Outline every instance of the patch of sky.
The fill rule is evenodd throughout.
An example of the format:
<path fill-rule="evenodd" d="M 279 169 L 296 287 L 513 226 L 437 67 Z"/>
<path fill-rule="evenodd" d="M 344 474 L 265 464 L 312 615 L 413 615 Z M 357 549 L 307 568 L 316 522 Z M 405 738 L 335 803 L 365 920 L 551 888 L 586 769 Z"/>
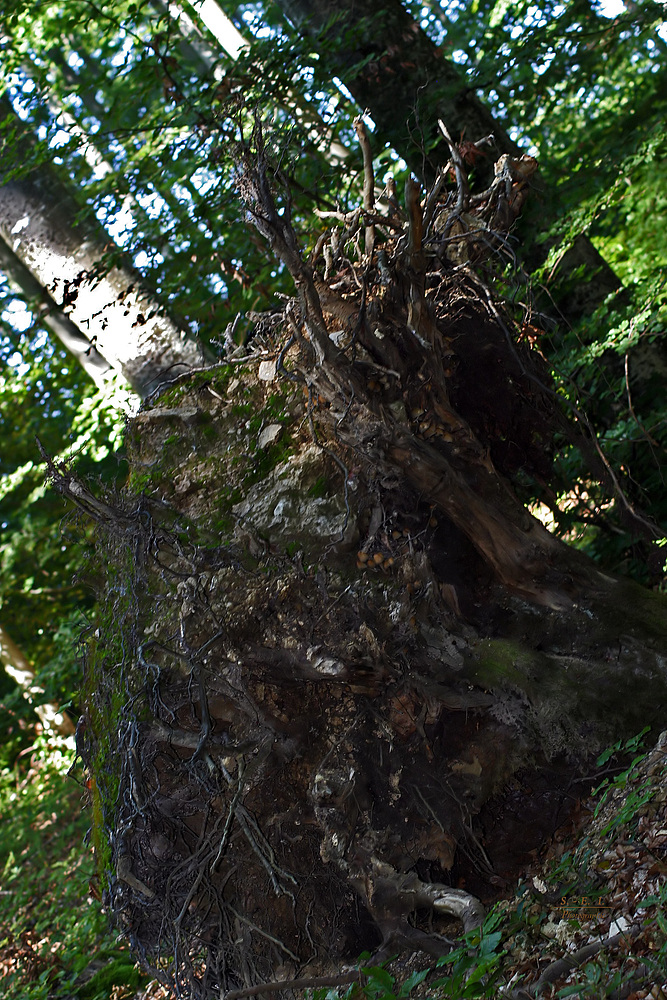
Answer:
<path fill-rule="evenodd" d="M 402 158 L 398 157 L 395 160 L 395 165 L 394 169 L 386 171 L 382 177 L 382 181 L 385 185 L 389 183 L 389 181 L 395 178 L 397 172 L 407 172 L 408 168 L 407 163 Z"/>
<path fill-rule="evenodd" d="M 521 149 L 525 150 L 527 154 L 536 157 L 539 151 L 528 136 L 517 127 L 512 126 L 508 128 L 508 133 L 510 137 Z"/>
<path fill-rule="evenodd" d="M 333 78 L 333 82 L 342 95 L 346 97 L 349 101 L 354 102 L 354 98 L 350 91 L 345 85 L 339 78 L 334 76 Z"/>
<path fill-rule="evenodd" d="M 126 246 L 136 223 L 128 206 L 124 205 L 119 210 L 115 210 L 115 203 L 110 199 L 105 199 L 96 213 L 98 219 L 104 226 L 107 232 L 118 246 L 122 248 Z"/>
<path fill-rule="evenodd" d="M 95 164 L 92 170 L 92 176 L 93 180 L 98 181 L 112 172 L 112 167 L 106 161 Z"/>
<path fill-rule="evenodd" d="M 525 18 L 525 24 L 530 28 L 535 28 L 544 26 L 548 23 L 548 19 L 541 9 L 535 6 L 528 9 Z"/>
<path fill-rule="evenodd" d="M 153 251 L 149 254 L 144 249 L 135 256 L 134 260 L 135 266 L 141 269 L 154 267 L 164 263 L 164 257 L 157 251 Z"/>
<path fill-rule="evenodd" d="M 463 5 L 457 0 L 440 0 L 438 5 L 447 18 L 453 21 L 457 19 Z M 425 7 L 424 10 L 429 9 Z"/>
<path fill-rule="evenodd" d="M 332 95 L 318 91 L 313 94 L 313 100 L 318 102 L 320 115 L 325 120 L 330 117 L 334 116 L 340 104 L 338 96 L 334 94 Z"/>
<path fill-rule="evenodd" d="M 254 38 L 264 39 L 278 36 L 281 32 L 276 27 L 265 24 L 265 12 L 262 4 L 249 4 L 244 6 L 240 15 L 242 23 L 247 26 Z"/>
<path fill-rule="evenodd" d="M 214 294 L 224 298 L 228 298 L 228 287 L 226 282 L 217 274 L 210 274 L 206 276 L 206 281 L 211 290 Z"/>
<path fill-rule="evenodd" d="M 182 155 L 190 156 L 192 148 L 192 136 L 188 134 L 183 134 L 179 135 L 176 131 L 170 129 L 167 134 L 170 142 L 170 150 L 172 161 L 177 162 Z"/>
<path fill-rule="evenodd" d="M 162 213 L 168 210 L 168 206 L 166 202 L 157 192 L 151 191 L 150 193 L 138 192 L 135 195 L 136 200 L 149 218 L 154 220 L 160 217 Z"/>
<path fill-rule="evenodd" d="M 52 149 L 58 149 L 68 144 L 72 137 L 68 131 L 59 127 L 49 140 L 48 146 Z"/>
<path fill-rule="evenodd" d="M 309 66 L 304 66 L 297 71 L 292 77 L 293 82 L 304 81 L 307 83 L 312 83 L 314 78 L 314 68 Z"/>
<path fill-rule="evenodd" d="M 121 30 L 120 37 L 122 40 L 122 44 L 120 50 L 113 55 L 110 61 L 111 65 L 118 68 L 127 64 L 129 56 L 133 47 L 133 43 L 131 38 L 127 36 L 125 32 Z"/>
<path fill-rule="evenodd" d="M 24 332 L 33 324 L 33 313 L 21 299 L 12 299 L 5 307 L 0 315 L 3 321 L 7 323 L 15 330 L 19 332 Z"/>
<path fill-rule="evenodd" d="M 537 75 L 542 75 L 549 67 L 555 57 L 555 50 L 549 50 L 543 55 L 541 64 L 534 63 L 532 66 Z"/>
<path fill-rule="evenodd" d="M 75 50 L 71 50 L 67 56 L 67 63 L 72 69 L 77 70 L 82 69 L 85 65 L 85 61 Z"/>
<path fill-rule="evenodd" d="M 29 110 L 25 105 L 21 99 L 22 94 L 13 87 L 7 91 L 14 111 L 22 121 L 26 121 L 29 116 Z"/>
<path fill-rule="evenodd" d="M 30 365 L 23 360 L 23 355 L 17 351 L 8 357 L 6 362 L 8 366 L 14 368 L 19 376 L 24 377 L 30 369 Z"/>
<path fill-rule="evenodd" d="M 205 196 L 218 184 L 219 178 L 204 167 L 200 167 L 195 170 L 191 177 L 191 182 L 200 195 Z"/>
<path fill-rule="evenodd" d="M 596 5 L 599 13 L 608 18 L 614 18 L 624 13 L 626 9 L 626 4 L 621 0 L 600 0 L 600 2 Z"/>
<path fill-rule="evenodd" d="M 189 190 L 183 185 L 177 182 L 172 185 L 172 192 L 176 198 L 181 203 L 192 203 L 192 196 Z"/>

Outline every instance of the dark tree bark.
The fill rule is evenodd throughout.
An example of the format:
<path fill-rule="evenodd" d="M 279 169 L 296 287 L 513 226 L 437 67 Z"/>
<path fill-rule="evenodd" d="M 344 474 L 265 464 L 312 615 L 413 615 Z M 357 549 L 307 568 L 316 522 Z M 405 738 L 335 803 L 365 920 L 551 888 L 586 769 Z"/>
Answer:
<path fill-rule="evenodd" d="M 449 159 L 449 150 L 438 128 L 438 117 L 444 121 L 454 138 L 464 135 L 467 140 L 474 142 L 493 132 L 497 152 L 520 156 L 520 150 L 467 84 L 464 74 L 455 64 L 447 60 L 398 0 L 384 0 L 379 7 L 355 0 L 278 0 L 278 5 L 295 27 L 316 39 L 324 56 L 337 63 L 339 74 L 362 110 L 367 108 L 376 124 L 379 138 L 398 151 L 418 177 L 427 182 L 432 180 L 438 167 Z M 493 156 L 489 156 L 485 166 L 478 165 L 480 178 L 491 180 Z"/>
<path fill-rule="evenodd" d="M 398 0 L 383 0 L 382 4 L 370 6 L 361 0 L 278 0 L 278 5 L 292 25 L 312 37 L 329 63 L 334 63 L 361 110 L 368 108 L 377 126 L 377 139 L 394 147 L 423 182 L 431 182 L 437 169 L 450 160 L 449 149 L 438 128 L 438 118 L 443 120 L 455 141 L 461 136 L 473 142 L 493 133 L 496 153 L 520 156 L 521 150 L 470 87 L 461 69 L 443 55 Z M 545 309 L 555 306 L 570 323 L 596 308 L 609 293 L 620 290 L 621 282 L 587 236 L 581 235 L 564 256 L 553 276 L 555 286 L 584 266 L 587 280 L 585 294 L 579 282 L 574 296 L 571 287 L 556 292 L 557 300 L 545 300 Z M 540 209 L 534 212 L 527 229 L 543 229 L 553 212 L 548 192 L 542 191 Z M 534 246 L 532 233 L 523 237 L 529 270 L 536 268 L 545 260 L 546 248 Z M 475 161 L 474 172 L 481 187 L 492 180 L 494 155 Z"/>

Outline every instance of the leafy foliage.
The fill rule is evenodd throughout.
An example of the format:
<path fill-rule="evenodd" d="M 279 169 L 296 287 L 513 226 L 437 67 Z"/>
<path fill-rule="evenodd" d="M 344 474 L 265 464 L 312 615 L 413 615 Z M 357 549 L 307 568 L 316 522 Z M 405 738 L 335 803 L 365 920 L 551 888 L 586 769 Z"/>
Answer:
<path fill-rule="evenodd" d="M 0 864 L 2 872 L 2 892 L 0 896 L 0 975 L 6 1000 L 43 1000 L 76 995 L 87 1000 L 108 1000 L 112 984 L 122 984 L 123 990 L 116 989 L 114 995 L 119 1000 L 145 982 L 128 953 L 119 948 L 97 903 L 91 898 L 89 884 L 94 877 L 91 855 L 81 849 L 87 818 L 80 813 L 81 788 L 64 776 L 74 757 L 73 747 L 37 738 L 17 767 L 4 767 L 0 773 L 0 809 L 4 818 L 0 840 Z M 24 766 L 29 753 L 29 767 Z"/>
<path fill-rule="evenodd" d="M 0 379 L 0 425 L 3 441 L 0 490 L 0 613 L 15 642 L 35 664 L 44 664 L 54 656 L 68 655 L 56 637 L 59 623 L 78 618 L 90 603 L 89 591 L 73 578 L 81 564 L 82 550 L 79 539 L 74 545 L 59 502 L 46 487 L 36 437 L 50 453 L 75 454 L 89 473 L 112 479 L 123 472 L 118 455 L 124 420 L 113 394 L 94 390 L 71 357 L 47 340 L 43 328 L 19 336 L 4 322 L 8 334 L 0 344 L 0 353 L 5 367 Z M 75 656 L 70 648 L 70 674 L 57 700 L 69 698 L 76 685 Z M 8 293 L 5 302 L 10 306 L 18 300 Z"/>
<path fill-rule="evenodd" d="M 249 229 L 235 195 L 234 136 L 256 106 L 271 123 L 272 142 L 294 221 L 303 235 L 312 230 L 313 213 L 358 200 L 360 160 L 353 137 L 353 105 L 331 81 L 336 72 L 336 42 L 328 36 L 326 50 L 315 51 L 312 42 L 289 27 L 275 5 L 228 6 L 228 12 L 254 40 L 235 62 L 192 23 L 155 8 L 128 2 L 91 6 L 86 0 L 36 9 L 14 0 L 4 14 L 12 44 L 4 65 L 4 80 L 15 107 L 38 138 L 30 154 L 34 163 L 47 159 L 74 180 L 82 207 L 91 205 L 166 304 L 214 350 L 230 323 L 237 338 L 248 334 L 255 309 L 271 307 L 278 293 L 289 291 L 289 280 Z M 533 143 L 545 178 L 526 228 L 546 211 L 555 221 L 542 238 L 557 245 L 542 270 L 546 277 L 557 255 L 580 231 L 589 231 L 627 285 L 624 299 L 610 302 L 575 329 L 551 333 L 548 318 L 542 346 L 562 383 L 562 394 L 588 411 L 619 482 L 632 502 L 662 521 L 663 413 L 653 378 L 633 386 L 634 373 L 646 364 L 635 359 L 663 330 L 660 267 L 665 259 L 664 235 L 652 223 L 664 197 L 664 49 L 658 5 L 647 0 L 612 20 L 583 0 L 565 5 L 500 2 L 419 5 L 415 15 L 523 143 Z M 557 528 L 606 564 L 654 583 L 661 579 L 662 560 L 632 538 L 623 522 L 623 503 L 618 510 L 593 486 L 578 453 L 562 445 L 561 485 L 549 502 Z M 378 139 L 376 173 L 400 173 L 401 162 Z M 244 108 L 230 124 L 228 101 L 242 95 Z M 347 24 L 337 21 L 339 47 L 347 45 Z M 331 155 L 335 144 L 353 151 L 341 159 Z M 545 502 L 544 492 L 532 483 L 533 499 Z"/>

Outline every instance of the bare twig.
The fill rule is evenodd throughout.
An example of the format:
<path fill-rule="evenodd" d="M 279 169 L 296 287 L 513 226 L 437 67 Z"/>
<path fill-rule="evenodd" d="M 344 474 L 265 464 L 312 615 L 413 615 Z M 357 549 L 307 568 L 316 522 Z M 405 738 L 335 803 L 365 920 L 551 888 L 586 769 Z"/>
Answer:
<path fill-rule="evenodd" d="M 465 209 L 469 195 L 469 190 L 467 177 L 462 157 L 459 148 L 454 142 L 442 120 L 438 118 L 438 125 L 449 146 L 451 159 L 456 174 L 457 190 L 457 203 L 453 214 L 454 218 L 458 215 Z"/>
<path fill-rule="evenodd" d="M 405 200 L 409 218 L 408 243 L 408 251 L 411 257 L 420 252 L 422 246 L 423 226 L 423 220 L 420 199 L 421 187 L 419 183 L 411 177 L 408 177 L 405 184 Z"/>
<path fill-rule="evenodd" d="M 333 976 L 313 977 L 307 977 L 279 982 L 264 983 L 225 994 L 224 1000 L 242 1000 L 247 997 L 286 990 L 301 990 L 311 988 L 332 987 L 350 984 L 357 982 L 362 985 L 366 978 L 365 974 L 358 971 Z"/>
<path fill-rule="evenodd" d="M 423 216 L 423 225 L 424 233 L 427 234 L 428 230 L 436 211 L 440 192 L 445 182 L 448 173 L 452 166 L 451 159 L 444 167 L 440 169 L 428 195 L 425 206 Z"/>
<path fill-rule="evenodd" d="M 364 170 L 363 201 L 364 212 L 373 213 L 375 208 L 374 191 L 374 178 L 371 146 L 368 131 L 362 117 L 358 116 L 354 121 L 355 130 L 362 150 Z M 373 252 L 375 240 L 375 228 L 367 219 L 365 229 L 365 256 L 370 260 Z"/>

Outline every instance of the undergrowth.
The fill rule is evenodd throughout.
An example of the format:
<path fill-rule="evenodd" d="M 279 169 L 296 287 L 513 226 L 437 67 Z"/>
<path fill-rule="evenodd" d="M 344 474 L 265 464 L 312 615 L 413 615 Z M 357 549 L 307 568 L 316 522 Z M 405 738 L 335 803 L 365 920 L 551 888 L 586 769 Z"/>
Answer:
<path fill-rule="evenodd" d="M 90 894 L 94 868 L 91 852 L 82 845 L 90 817 L 81 807 L 85 790 L 66 776 L 75 754 L 70 740 L 52 741 L 39 736 L 14 764 L 0 770 L 0 895 L 0 981 L 3 1000 L 56 1000 L 73 997 L 83 1000 L 118 1000 L 133 995 L 145 979 L 138 971 L 127 949 L 119 946 L 98 901 Z"/>

